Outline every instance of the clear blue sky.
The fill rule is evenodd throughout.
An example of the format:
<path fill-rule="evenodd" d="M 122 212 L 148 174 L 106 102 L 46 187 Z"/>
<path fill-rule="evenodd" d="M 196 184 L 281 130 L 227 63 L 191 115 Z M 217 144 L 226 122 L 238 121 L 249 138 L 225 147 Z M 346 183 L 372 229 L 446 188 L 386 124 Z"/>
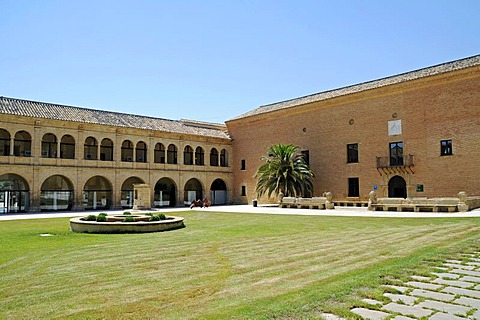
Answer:
<path fill-rule="evenodd" d="M 185 118 L 213 122 L 222 122 L 259 106 L 388 76 L 474 55 L 480 54 L 480 0 L 475 0 L 329 1 L 311 0 L 272 1 L 222 0 L 218 1 L 104 0 L 0 0 L 0 95 L 4 96 L 173 119 Z"/>

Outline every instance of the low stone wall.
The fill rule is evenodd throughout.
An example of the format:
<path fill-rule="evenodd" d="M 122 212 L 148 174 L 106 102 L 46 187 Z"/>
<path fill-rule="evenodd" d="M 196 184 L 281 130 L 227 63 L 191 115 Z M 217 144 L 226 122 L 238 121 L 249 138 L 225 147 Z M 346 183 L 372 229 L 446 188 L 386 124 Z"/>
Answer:
<path fill-rule="evenodd" d="M 368 210 L 375 211 L 401 211 L 424 212 L 465 212 L 480 207 L 480 197 L 467 197 L 466 192 L 459 192 L 458 197 L 430 198 L 405 198 L 407 199 L 399 198 L 376 198 L 376 191 L 370 191 L 370 198 L 368 204 Z"/>
<path fill-rule="evenodd" d="M 279 208 L 298 208 L 319 209 L 334 209 L 334 204 L 332 200 L 332 195 L 330 192 L 326 192 L 323 197 L 302 198 L 300 197 L 281 197 L 279 204 Z"/>
<path fill-rule="evenodd" d="M 119 222 L 121 221 L 111 222 L 105 222 L 87 221 L 82 218 L 74 218 L 70 219 L 70 227 L 72 232 L 87 233 L 140 233 L 157 232 L 183 228 L 184 226 L 184 217 L 174 217 L 170 216 L 166 220 L 154 221 Z"/>

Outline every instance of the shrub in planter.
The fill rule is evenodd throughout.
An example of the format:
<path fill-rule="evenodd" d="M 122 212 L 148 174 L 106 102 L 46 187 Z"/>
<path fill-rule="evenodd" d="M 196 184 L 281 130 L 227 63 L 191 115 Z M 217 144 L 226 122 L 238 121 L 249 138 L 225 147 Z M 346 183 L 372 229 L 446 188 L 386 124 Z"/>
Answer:
<path fill-rule="evenodd" d="M 151 217 L 155 215 L 154 214 L 150 212 L 148 213 L 144 214 Z"/>
<path fill-rule="evenodd" d="M 126 211 L 122 214 L 125 215 L 131 215 L 131 212 L 127 211 Z"/>
<path fill-rule="evenodd" d="M 127 216 L 127 218 L 126 216 L 124 220 L 123 218 L 123 222 L 135 222 L 135 218 L 130 216 Z"/>
<path fill-rule="evenodd" d="M 96 221 L 97 217 L 94 215 L 89 215 L 84 219 L 87 221 Z"/>
<path fill-rule="evenodd" d="M 148 220 L 151 221 L 159 221 L 160 219 L 161 218 L 157 215 L 151 215 L 150 219 Z"/>
<path fill-rule="evenodd" d="M 96 219 L 97 222 L 106 222 L 107 220 L 106 215 L 99 214 Z"/>
<path fill-rule="evenodd" d="M 160 220 L 166 220 L 166 217 L 163 213 L 158 215 Z"/>

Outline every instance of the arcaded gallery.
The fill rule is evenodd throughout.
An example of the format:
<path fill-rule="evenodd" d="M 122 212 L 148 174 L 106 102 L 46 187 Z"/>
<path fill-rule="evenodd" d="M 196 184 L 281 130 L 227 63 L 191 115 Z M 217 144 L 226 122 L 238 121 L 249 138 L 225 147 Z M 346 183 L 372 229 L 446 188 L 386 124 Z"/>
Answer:
<path fill-rule="evenodd" d="M 290 143 L 298 146 L 315 174 L 314 195 L 332 191 L 334 201 L 366 202 L 370 191 L 375 190 L 380 197 L 450 197 L 464 191 L 472 195 L 480 195 L 480 55 L 383 78 L 260 107 L 226 121 L 226 125 L 187 120 L 177 121 L 4 97 L 0 97 L 0 213 L 132 208 L 134 184 L 150 185 L 152 204 L 157 207 L 190 205 L 191 201 L 208 197 L 214 204 L 247 204 L 256 199 L 254 174 L 261 163 L 260 158 L 271 144 Z M 258 199 L 267 202 L 274 202 L 278 199 Z"/>

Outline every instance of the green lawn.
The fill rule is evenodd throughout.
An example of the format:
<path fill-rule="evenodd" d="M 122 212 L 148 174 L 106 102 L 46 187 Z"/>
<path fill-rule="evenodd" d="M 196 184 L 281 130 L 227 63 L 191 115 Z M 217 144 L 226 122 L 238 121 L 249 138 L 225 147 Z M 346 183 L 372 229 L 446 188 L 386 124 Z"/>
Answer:
<path fill-rule="evenodd" d="M 382 283 L 392 283 L 413 274 L 425 274 L 446 258 L 462 258 L 461 253 L 480 249 L 480 218 L 409 219 L 265 215 L 220 213 L 206 211 L 185 211 L 177 214 L 186 218 L 186 228 L 162 233 L 110 235 L 78 234 L 69 232 L 69 223 L 67 218 L 8 221 L 0 221 L 0 319 L 220 319 L 319 318 L 320 312 L 331 312 L 354 319 L 349 308 L 362 305 L 360 300 L 365 297 L 382 299 Z M 54 235 L 49 237 L 39 236 L 46 233 Z"/>

